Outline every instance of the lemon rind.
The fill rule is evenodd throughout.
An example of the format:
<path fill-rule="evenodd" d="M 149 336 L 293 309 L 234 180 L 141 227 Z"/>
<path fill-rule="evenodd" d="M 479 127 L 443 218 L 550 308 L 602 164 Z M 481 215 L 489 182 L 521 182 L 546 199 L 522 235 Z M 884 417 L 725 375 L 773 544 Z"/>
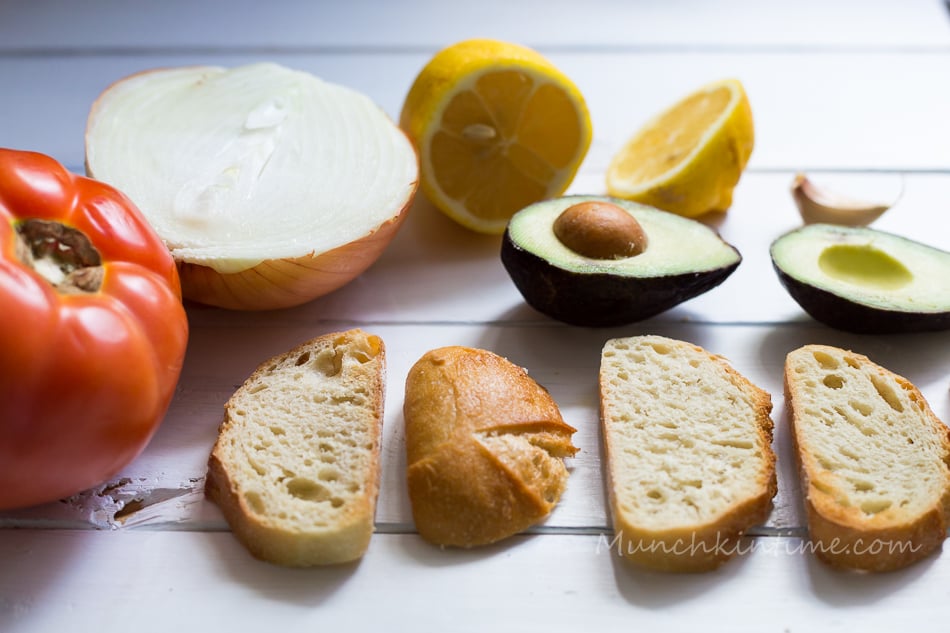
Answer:
<path fill-rule="evenodd" d="M 667 108 L 652 117 L 630 138 L 614 156 L 608 165 L 607 174 L 607 190 L 610 195 L 624 198 L 643 195 L 672 182 L 695 165 L 699 156 L 706 151 L 712 141 L 724 128 L 737 111 L 743 99 L 744 91 L 739 81 L 735 79 L 725 79 L 709 83 L 685 96 Z M 721 113 L 702 135 L 693 150 L 675 166 L 650 180 L 631 186 L 628 180 L 617 175 L 617 166 L 627 147 L 634 143 L 647 131 L 655 127 L 657 122 L 672 108 L 691 96 L 703 92 L 709 92 L 724 86 L 729 86 L 731 95 L 730 100 Z"/>

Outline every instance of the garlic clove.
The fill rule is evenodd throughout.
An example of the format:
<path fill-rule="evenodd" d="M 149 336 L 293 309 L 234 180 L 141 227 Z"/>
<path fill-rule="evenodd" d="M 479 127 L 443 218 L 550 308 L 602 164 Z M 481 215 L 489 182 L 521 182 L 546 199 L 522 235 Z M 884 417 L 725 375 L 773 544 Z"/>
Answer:
<path fill-rule="evenodd" d="M 873 222 L 890 208 L 892 204 L 881 204 L 847 197 L 817 186 L 800 172 L 795 176 L 791 188 L 791 193 L 805 224 L 823 223 L 850 226 L 865 226 Z"/>

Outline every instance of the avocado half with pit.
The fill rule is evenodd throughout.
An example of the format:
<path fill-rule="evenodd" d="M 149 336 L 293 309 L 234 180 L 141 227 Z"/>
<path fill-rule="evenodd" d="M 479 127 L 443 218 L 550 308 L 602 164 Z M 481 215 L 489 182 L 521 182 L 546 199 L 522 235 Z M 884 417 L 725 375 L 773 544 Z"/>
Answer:
<path fill-rule="evenodd" d="M 599 327 L 624 325 L 654 316 L 720 285 L 741 263 L 740 253 L 711 229 L 700 222 L 630 201 L 598 196 L 568 196 L 535 203 L 516 213 L 509 222 L 502 241 L 501 260 L 512 280 L 528 304 L 545 315 L 572 325 Z"/>
<path fill-rule="evenodd" d="M 813 224 L 789 232 L 774 241 L 770 249 L 772 262 L 781 282 L 794 300 L 813 318 L 836 329 L 863 334 L 878 334 L 944 330 L 950 328 L 950 253 L 900 236 L 864 227 L 848 227 L 826 224 Z"/>

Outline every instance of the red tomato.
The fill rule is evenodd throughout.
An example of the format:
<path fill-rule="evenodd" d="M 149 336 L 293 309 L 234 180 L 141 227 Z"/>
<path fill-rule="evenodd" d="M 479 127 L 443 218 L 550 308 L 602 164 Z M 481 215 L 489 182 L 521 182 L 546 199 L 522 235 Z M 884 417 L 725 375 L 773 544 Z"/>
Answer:
<path fill-rule="evenodd" d="M 167 411 L 180 374 L 188 336 L 187 318 L 181 301 L 179 277 L 170 253 L 134 205 L 122 194 L 106 184 L 72 174 L 51 158 L 37 153 L 0 149 L 0 510 L 60 499 L 108 480 L 142 451 Z"/>

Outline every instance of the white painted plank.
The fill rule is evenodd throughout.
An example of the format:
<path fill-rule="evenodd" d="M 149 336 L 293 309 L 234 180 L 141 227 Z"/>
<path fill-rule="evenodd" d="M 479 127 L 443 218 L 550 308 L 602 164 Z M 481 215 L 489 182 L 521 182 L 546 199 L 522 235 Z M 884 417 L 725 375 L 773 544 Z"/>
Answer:
<path fill-rule="evenodd" d="M 502 545 L 470 551 L 440 550 L 411 535 L 375 535 L 364 559 L 357 564 L 324 569 L 288 570 L 254 560 L 226 533 L 8 531 L 0 541 L 0 628 L 7 633 L 47 633 L 51 631 L 127 631 L 130 626 L 143 633 L 198 630 L 243 632 L 335 630 L 458 631 L 508 630 L 530 632 L 613 630 L 736 632 L 942 630 L 950 571 L 950 559 L 943 553 L 908 569 L 890 574 L 862 575 L 833 572 L 815 559 L 796 538 L 758 538 L 742 557 L 709 574 L 667 575 L 632 569 L 604 546 L 609 540 L 598 535 L 515 538 Z"/>
<path fill-rule="evenodd" d="M 731 75 L 740 78 L 747 88 L 756 123 L 757 144 L 749 165 L 750 170 L 801 169 L 950 170 L 950 120 L 938 105 L 950 103 L 950 82 L 937 80 L 945 76 L 950 52 L 812 54 L 672 51 L 660 52 L 552 53 L 549 58 L 577 83 L 589 104 L 594 128 L 594 143 L 582 169 L 587 173 L 602 174 L 615 151 L 650 117 L 707 82 Z M 263 51 L 259 54 L 172 53 L 150 56 L 0 58 L 0 85 L 4 85 L 4 99 L 0 100 L 0 145 L 48 153 L 75 170 L 82 170 L 84 121 L 95 98 L 112 82 L 148 68 L 193 64 L 237 65 L 259 61 L 272 61 L 313 73 L 329 81 L 347 85 L 372 97 L 394 119 L 414 78 L 430 56 L 416 52 L 296 54 Z"/>
<path fill-rule="evenodd" d="M 139 48 L 187 48 L 396 47 L 431 48 L 469 37 L 497 37 L 543 47 L 735 47 L 914 48 L 950 45 L 950 24 L 940 0 L 838 0 L 800 0 L 796 2 L 728 0 L 711 3 L 700 0 L 679 0 L 662 4 L 600 0 L 579 3 L 568 0 L 508 2 L 504 0 L 486 0 L 477 3 L 441 2 L 437 0 L 320 2 L 232 0 L 167 0 L 158 3 L 54 0 L 15 0 L 0 4 L 0 50 Z"/>

